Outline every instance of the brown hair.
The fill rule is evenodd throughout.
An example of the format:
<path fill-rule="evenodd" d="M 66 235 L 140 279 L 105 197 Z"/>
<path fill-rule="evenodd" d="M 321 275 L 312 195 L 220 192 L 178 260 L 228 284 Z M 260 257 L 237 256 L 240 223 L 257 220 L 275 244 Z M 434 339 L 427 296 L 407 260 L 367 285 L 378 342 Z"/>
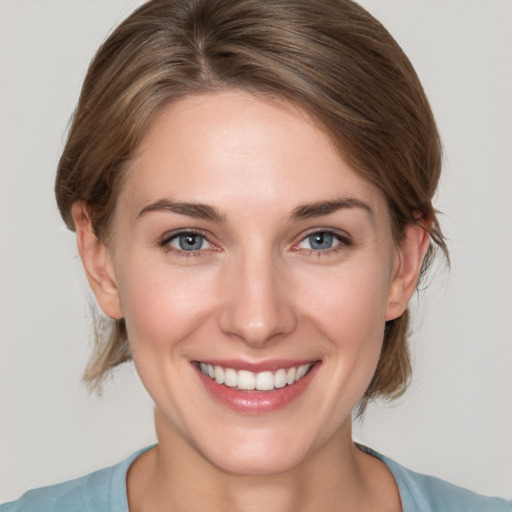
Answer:
<path fill-rule="evenodd" d="M 415 71 L 400 47 L 382 25 L 356 3 L 346 0 L 153 0 L 139 8 L 116 29 L 99 49 L 89 68 L 57 172 L 56 197 L 61 214 L 68 227 L 74 231 L 71 209 L 74 200 L 83 199 L 90 205 L 94 230 L 99 239 L 106 240 L 125 165 L 129 161 L 156 112 L 170 102 L 184 96 L 227 88 L 243 89 L 258 95 L 281 98 L 295 103 L 319 122 L 356 172 L 377 186 L 387 198 L 396 242 L 400 241 L 407 226 L 421 215 L 431 241 L 422 269 L 422 274 L 431 263 L 436 245 L 447 257 L 447 250 L 432 203 L 441 170 L 441 145 L 432 112 Z M 379 396 L 395 398 L 405 390 L 411 371 L 407 342 L 408 311 L 399 318 L 387 323 L 381 355 L 375 374 L 361 402 L 363 410 L 369 400 Z M 112 320 L 113 325 L 96 331 L 96 352 L 85 374 L 85 380 L 96 385 L 110 369 L 130 358 L 125 322 Z"/>

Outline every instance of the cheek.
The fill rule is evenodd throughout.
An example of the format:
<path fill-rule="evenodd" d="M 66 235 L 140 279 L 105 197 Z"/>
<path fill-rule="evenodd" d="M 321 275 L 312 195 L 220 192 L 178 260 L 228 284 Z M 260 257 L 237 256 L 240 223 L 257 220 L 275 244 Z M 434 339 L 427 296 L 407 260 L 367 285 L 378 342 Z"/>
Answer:
<path fill-rule="evenodd" d="M 308 298 L 304 301 L 303 308 L 316 324 L 322 328 L 329 339 L 334 340 L 341 340 L 347 346 L 358 346 L 370 343 L 380 345 L 384 328 L 389 284 L 389 273 L 380 265 L 368 265 L 363 269 L 353 266 L 335 270 L 327 275 L 317 277 L 314 283 L 312 282 L 296 295 Z"/>
<path fill-rule="evenodd" d="M 182 339 L 189 337 L 200 328 L 212 306 L 213 295 L 205 291 L 211 288 L 211 277 L 200 272 L 193 273 L 180 271 L 171 271 L 164 263 L 145 266 L 140 265 L 134 266 L 139 270 L 131 273 L 129 279 L 123 279 L 120 285 L 120 293 L 121 303 L 126 322 L 129 340 L 133 353 L 142 345 L 145 349 L 151 347 L 157 350 L 167 350 Z"/>

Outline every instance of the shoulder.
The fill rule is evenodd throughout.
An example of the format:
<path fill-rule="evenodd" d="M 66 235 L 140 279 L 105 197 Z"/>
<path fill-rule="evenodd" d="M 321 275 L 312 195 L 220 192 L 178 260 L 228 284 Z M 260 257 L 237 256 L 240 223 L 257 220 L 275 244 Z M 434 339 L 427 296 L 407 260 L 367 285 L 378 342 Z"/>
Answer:
<path fill-rule="evenodd" d="M 16 501 L 0 505 L 0 512 L 106 512 L 111 510 L 118 512 L 128 512 L 126 488 L 126 474 L 130 465 L 141 452 L 137 452 L 119 464 L 97 471 L 82 477 L 58 484 L 31 490 L 25 493 Z"/>
<path fill-rule="evenodd" d="M 483 496 L 435 477 L 414 472 L 392 460 L 366 447 L 361 447 L 365 452 L 378 458 L 386 464 L 394 476 L 398 486 L 402 502 L 404 512 L 512 512 L 512 501 L 493 497 Z"/>
<path fill-rule="evenodd" d="M 432 476 L 420 474 L 399 466 L 396 478 L 400 480 L 404 489 L 403 493 L 414 506 L 410 508 L 411 512 L 415 510 L 438 512 L 512 512 L 512 502 L 501 498 L 484 496 Z M 404 511 L 407 510 L 404 505 Z"/>
<path fill-rule="evenodd" d="M 104 502 L 108 503 L 108 488 L 111 477 L 111 468 L 107 468 L 90 474 L 83 477 L 58 484 L 31 490 L 22 495 L 17 501 L 4 504 L 0 507 L 0 512 L 44 512 L 49 511 L 84 512 L 88 510 L 87 503 L 92 496 L 99 506 L 97 508 L 98 512 L 109 509 L 102 506 Z"/>

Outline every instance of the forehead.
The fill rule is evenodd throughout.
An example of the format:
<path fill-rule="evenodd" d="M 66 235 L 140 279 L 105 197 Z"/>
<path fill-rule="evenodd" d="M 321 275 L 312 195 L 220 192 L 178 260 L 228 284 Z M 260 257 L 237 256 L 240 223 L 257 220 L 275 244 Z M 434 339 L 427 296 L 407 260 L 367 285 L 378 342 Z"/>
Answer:
<path fill-rule="evenodd" d="M 126 172 L 121 196 L 142 207 L 159 196 L 204 203 L 213 203 L 222 208 L 243 205 L 247 208 L 253 205 L 267 206 L 276 209 L 293 209 L 298 204 L 347 197 L 369 201 L 379 209 L 384 201 L 380 191 L 353 171 L 333 145 L 325 132 L 303 111 L 290 103 L 264 100 L 242 91 L 228 90 L 220 92 L 190 96 L 170 104 L 160 111 L 151 124 Z"/>

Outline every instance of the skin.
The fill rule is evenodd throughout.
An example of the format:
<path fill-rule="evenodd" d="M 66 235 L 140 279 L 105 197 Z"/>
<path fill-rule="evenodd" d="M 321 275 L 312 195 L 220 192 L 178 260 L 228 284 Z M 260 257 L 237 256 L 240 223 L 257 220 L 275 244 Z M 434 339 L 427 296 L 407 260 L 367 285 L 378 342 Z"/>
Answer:
<path fill-rule="evenodd" d="M 73 207 L 79 249 L 92 288 L 103 311 L 112 318 L 125 318 L 135 367 L 154 401 L 158 446 L 137 459 L 127 475 L 130 510 L 266 510 L 270 511 L 335 510 L 402 510 L 395 481 L 385 465 L 357 449 L 351 440 L 351 413 L 373 376 L 380 352 L 385 321 L 401 316 L 415 288 L 428 237 L 420 226 L 409 226 L 403 243 L 394 245 L 385 198 L 376 187 L 356 175 L 334 148 L 325 133 L 298 108 L 282 102 L 267 102 L 241 91 L 230 90 L 189 97 L 165 107 L 154 120 L 126 172 L 106 246 L 92 232 L 87 205 L 79 201 Z M 316 361 L 315 374 L 304 392 L 284 408 L 255 415 L 237 412 L 216 401 L 206 390 L 192 362 L 212 359 L 234 359 L 251 362 L 285 359 Z M 190 253 L 180 249 L 177 231 L 199 232 L 203 246 Z M 341 200 L 346 202 L 327 214 L 310 207 L 309 215 L 297 215 L 302 206 Z M 324 252 L 312 245 L 311 233 L 333 233 L 332 245 Z M 178 203 L 207 205 L 216 212 L 210 219 L 196 209 L 174 206 Z"/>

